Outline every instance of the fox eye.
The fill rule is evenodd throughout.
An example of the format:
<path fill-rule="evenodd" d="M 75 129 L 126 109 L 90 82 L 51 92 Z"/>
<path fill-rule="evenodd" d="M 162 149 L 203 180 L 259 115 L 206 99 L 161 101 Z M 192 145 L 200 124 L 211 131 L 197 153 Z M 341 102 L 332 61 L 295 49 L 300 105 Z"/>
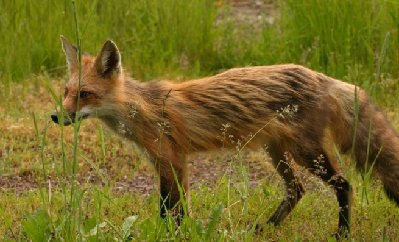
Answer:
<path fill-rule="evenodd" d="M 80 94 L 80 98 L 86 98 L 92 93 L 85 91 L 81 91 Z"/>

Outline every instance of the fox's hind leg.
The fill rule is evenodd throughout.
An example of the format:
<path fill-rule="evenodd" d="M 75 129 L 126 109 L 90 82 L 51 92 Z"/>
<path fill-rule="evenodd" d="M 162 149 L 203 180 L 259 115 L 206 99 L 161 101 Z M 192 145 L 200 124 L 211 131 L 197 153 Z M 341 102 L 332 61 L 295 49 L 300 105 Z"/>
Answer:
<path fill-rule="evenodd" d="M 339 220 L 337 236 L 341 236 L 345 235 L 350 232 L 350 216 L 351 202 L 352 190 L 350 185 L 348 181 L 342 176 L 338 172 L 336 167 L 337 163 L 331 163 L 336 161 L 331 159 L 326 152 L 322 149 L 309 149 L 308 146 L 305 150 L 302 146 L 294 156 L 294 158 L 299 159 L 304 162 L 302 165 L 305 165 L 308 170 L 320 178 L 329 185 L 334 188 L 339 205 Z"/>
<path fill-rule="evenodd" d="M 304 192 L 303 186 L 295 175 L 290 163 L 289 157 L 283 152 L 281 148 L 274 146 L 270 147 L 269 155 L 271 156 L 273 164 L 281 177 L 282 177 L 285 183 L 286 189 L 286 196 L 272 216 L 269 218 L 268 223 L 271 224 L 278 225 L 293 209 L 301 198 Z"/>

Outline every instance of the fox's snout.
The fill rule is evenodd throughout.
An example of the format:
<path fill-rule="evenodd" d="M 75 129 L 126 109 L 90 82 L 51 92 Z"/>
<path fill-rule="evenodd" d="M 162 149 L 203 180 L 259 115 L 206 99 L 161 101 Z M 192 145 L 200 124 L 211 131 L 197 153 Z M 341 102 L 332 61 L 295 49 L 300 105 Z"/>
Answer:
<path fill-rule="evenodd" d="M 58 115 L 56 111 L 55 113 L 51 114 L 51 118 L 53 122 L 58 124 Z"/>
<path fill-rule="evenodd" d="M 74 122 L 75 122 L 76 115 L 77 114 L 73 112 L 66 115 L 64 116 L 63 125 L 65 126 L 69 125 Z M 51 114 L 51 118 L 53 122 L 59 124 L 60 122 L 61 117 L 58 112 L 54 112 L 56 113 Z"/>

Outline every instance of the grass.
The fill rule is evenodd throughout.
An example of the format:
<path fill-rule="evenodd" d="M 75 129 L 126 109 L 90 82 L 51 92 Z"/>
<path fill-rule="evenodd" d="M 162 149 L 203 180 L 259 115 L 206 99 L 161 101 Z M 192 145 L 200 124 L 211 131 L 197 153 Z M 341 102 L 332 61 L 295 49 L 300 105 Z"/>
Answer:
<path fill-rule="evenodd" d="M 263 233 L 257 234 L 252 230 L 256 222 L 265 223 L 283 197 L 282 184 L 274 171 L 266 168 L 266 179 L 259 184 L 250 186 L 248 175 L 253 180 L 254 165 L 263 164 L 267 158 L 263 153 L 248 155 L 232 154 L 191 158 L 208 164 L 210 170 L 221 175 L 219 179 L 212 179 L 206 174 L 193 174 L 205 180 L 216 180 L 210 184 L 196 182 L 190 200 L 191 217 L 184 220 L 179 233 L 171 233 L 172 221 L 161 221 L 158 216 L 158 194 L 150 188 L 131 190 L 128 182 L 139 177 L 155 182 L 154 171 L 145 162 L 146 158 L 131 145 L 109 133 L 98 121 L 90 120 L 72 128 L 60 128 L 50 122 L 49 113 L 56 108 L 58 97 L 63 87 L 61 79 L 65 72 L 65 62 L 59 41 L 60 33 L 75 40 L 77 29 L 74 25 L 74 13 L 78 18 L 79 35 L 84 50 L 94 54 L 108 37 L 114 39 L 122 52 L 124 65 L 137 78 L 144 80 L 163 78 L 185 79 L 215 73 L 228 67 L 293 62 L 302 64 L 364 87 L 383 108 L 396 128 L 399 124 L 399 118 L 396 99 L 398 91 L 399 63 L 399 7 L 396 1 L 384 1 L 336 0 L 276 1 L 275 19 L 272 24 L 265 22 L 255 27 L 245 23 L 238 24 L 227 17 L 230 13 L 228 5 L 222 1 L 200 0 L 101 1 L 76 1 L 76 12 L 70 1 L 0 1 L 0 33 L 2 37 L 0 65 L 0 172 L 2 185 L 0 199 L 0 237 L 2 241 L 48 240 L 85 241 L 133 240 L 254 241 L 266 240 L 278 241 L 334 241 L 331 235 L 336 229 L 338 208 L 332 191 L 315 178 L 303 175 L 308 193 L 281 227 L 265 226 Z M 361 179 L 350 165 L 343 164 L 345 173 L 355 188 L 351 240 L 394 241 L 399 235 L 397 230 L 399 211 L 385 196 L 378 182 Z M 233 174 L 225 174 L 226 160 L 239 160 L 229 163 Z"/>
<path fill-rule="evenodd" d="M 163 1 L 152 0 L 148 1 L 122 1 L 118 2 L 86 1 L 77 1 L 77 14 L 82 21 L 81 28 L 82 45 L 90 54 L 98 50 L 106 39 L 111 38 L 117 42 L 125 56 L 130 56 L 125 65 L 138 77 L 146 79 L 157 77 L 168 70 L 175 71 L 183 58 L 193 66 L 197 63 L 205 63 L 209 55 L 212 55 L 213 31 L 212 27 L 216 16 L 216 9 L 212 1 L 208 0 L 200 1 L 175 1 L 169 0 Z M 8 11 L 2 11 L 0 16 L 1 32 L 4 45 L 0 51 L 2 55 L 15 60 L 11 62 L 2 59 L 1 66 L 2 66 L 1 77 L 3 83 L 22 81 L 33 74 L 47 73 L 58 76 L 62 73 L 65 62 L 64 57 L 59 50 L 60 43 L 59 38 L 60 34 L 67 36 L 75 36 L 75 29 L 73 23 L 73 12 L 70 0 L 61 1 L 29 2 L 19 0 L 15 1 L 2 1 L 2 8 Z M 9 49 L 5 46 L 14 46 Z"/>
<path fill-rule="evenodd" d="M 197 162 L 205 163 L 221 176 L 213 184 L 194 185 L 190 199 L 191 218 L 186 221 L 184 236 L 193 240 L 220 239 L 224 241 L 295 240 L 326 240 L 335 231 L 337 222 L 337 204 L 332 190 L 328 188 L 318 179 L 304 173 L 307 193 L 287 220 L 279 227 L 266 226 L 264 232 L 260 235 L 249 232 L 257 218 L 264 225 L 283 197 L 283 185 L 277 174 L 263 161 L 268 160 L 263 153 L 241 156 L 238 161 L 243 161 L 243 168 L 238 163 L 229 163 L 233 171 L 231 175 L 223 176 L 227 160 L 236 159 L 236 154 L 193 158 Z M 1 177 L 10 177 L 11 182 L 21 186 L 13 189 L 8 184 L 4 184 L 0 197 L 0 215 L 5 221 L 0 227 L 0 238 L 5 241 L 33 239 L 37 236 L 51 236 L 55 240 L 67 239 L 65 221 L 70 203 L 65 201 L 65 195 L 70 195 L 70 171 L 64 172 L 61 148 L 61 129 L 49 121 L 49 110 L 53 110 L 54 106 L 51 96 L 45 88 L 40 88 L 37 94 L 29 94 L 32 89 L 17 84 L 12 99 L 7 103 L 15 112 L 1 112 L 3 122 L 0 127 L 4 135 L 0 136 L 1 158 Z M 79 132 L 78 158 L 75 181 L 78 186 L 75 195 L 80 209 L 75 218 L 80 225 L 69 233 L 69 240 L 111 240 L 115 238 L 122 240 L 122 228 L 126 218 L 137 215 L 137 219 L 128 230 L 135 240 L 182 239 L 183 234 L 170 235 L 158 218 L 158 195 L 154 191 L 143 197 L 140 189 L 130 190 L 124 187 L 144 174 L 150 174 L 149 184 L 157 182 L 153 177 L 154 172 L 142 156 L 132 145 L 120 139 L 104 128 L 103 137 L 99 132 L 102 123 L 95 120 L 88 120 L 83 123 Z M 344 165 L 345 173 L 355 188 L 354 204 L 352 218 L 353 240 L 381 240 L 385 238 L 394 242 L 398 235 L 396 230 L 399 211 L 385 196 L 378 182 L 371 182 L 367 187 L 367 200 L 362 198 L 364 183 L 349 165 Z M 67 162 L 72 162 L 74 135 L 72 127 L 65 127 L 65 152 Z M 245 172 L 249 175 L 258 170 L 248 170 L 253 163 L 266 171 L 260 174 L 262 180 L 259 185 L 248 187 Z M 47 126 L 45 147 L 38 142 L 30 110 L 34 110 L 40 137 Z M 43 85 L 48 81 L 59 90 L 62 84 L 55 80 L 43 79 L 37 81 Z M 206 180 L 210 180 L 206 173 L 193 175 Z M 215 227 L 209 226 L 211 217 L 216 217 Z M 392 116 L 395 126 L 399 123 L 399 116 Z M 93 232 L 97 224 L 99 226 L 97 234 Z M 35 235 L 35 231 L 41 231 L 44 235 Z M 47 175 L 43 177 L 43 164 Z M 23 107 L 26 103 L 30 103 L 30 108 Z M 39 154 L 44 148 L 44 158 Z M 211 232 L 207 235 L 208 227 Z"/>
<path fill-rule="evenodd" d="M 398 45 L 399 41 L 399 7 L 396 1 L 327 0 L 285 1 L 272 1 L 280 6 L 274 13 L 274 23 L 270 24 L 266 21 L 257 27 L 246 24 L 237 24 L 234 18 L 225 18 L 227 3 L 217 4 L 213 0 L 189 1 L 178 0 L 150 1 L 77 1 L 77 14 L 82 21 L 80 27 L 83 50 L 94 54 L 106 39 L 111 38 L 117 43 L 123 53 L 125 66 L 131 71 L 136 78 L 146 80 L 163 77 L 195 76 L 217 72 L 221 69 L 235 66 L 256 65 L 291 62 L 303 64 L 342 79 L 355 67 L 360 69 L 368 79 L 356 80 L 361 84 L 375 80 L 373 74 L 389 75 L 394 78 L 398 77 L 399 61 Z M 0 14 L 0 31 L 3 43 L 0 47 L 0 55 L 6 57 L 0 60 L 0 81 L 7 87 L 4 91 L 9 92 L 11 82 L 22 82 L 33 75 L 48 73 L 52 76 L 59 76 L 64 73 L 63 68 L 65 64 L 64 58 L 59 49 L 59 37 L 61 33 L 71 39 L 75 34 L 71 0 L 43 2 L 17 0 L 1 2 L 3 10 Z"/>

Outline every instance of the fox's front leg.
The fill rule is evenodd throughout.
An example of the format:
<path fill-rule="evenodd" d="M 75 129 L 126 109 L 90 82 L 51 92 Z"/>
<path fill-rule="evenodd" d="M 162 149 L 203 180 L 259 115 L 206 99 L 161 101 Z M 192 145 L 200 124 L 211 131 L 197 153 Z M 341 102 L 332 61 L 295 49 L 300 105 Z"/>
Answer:
<path fill-rule="evenodd" d="M 180 224 L 181 219 L 186 215 L 187 211 L 187 207 L 183 209 L 183 202 L 186 201 L 187 203 L 187 197 L 189 186 L 187 170 L 187 165 L 184 159 L 179 159 L 172 161 L 163 160 L 158 166 L 157 165 L 160 179 L 160 217 L 165 218 L 169 212 L 176 220 L 177 224 Z"/>

